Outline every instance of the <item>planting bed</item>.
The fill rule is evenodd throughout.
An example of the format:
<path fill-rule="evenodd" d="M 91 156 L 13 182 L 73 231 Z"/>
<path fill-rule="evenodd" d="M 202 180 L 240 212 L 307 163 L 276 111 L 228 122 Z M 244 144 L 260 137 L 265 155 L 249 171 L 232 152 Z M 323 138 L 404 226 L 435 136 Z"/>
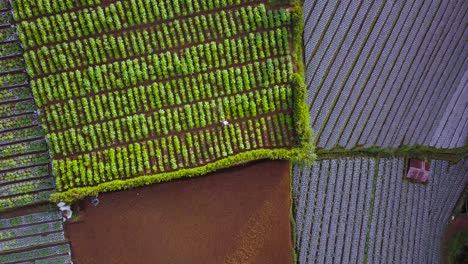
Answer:
<path fill-rule="evenodd" d="M 95 207 L 86 201 L 87 205 L 81 213 L 77 223 L 66 223 L 66 233 L 71 242 L 74 263 L 243 263 L 292 263 L 292 247 L 290 221 L 290 185 L 289 162 L 263 160 L 233 167 L 189 180 L 183 179 L 131 190 L 101 194 L 99 206 Z"/>
<path fill-rule="evenodd" d="M 0 211 L 11 208 L 47 201 L 54 188 L 54 184 L 49 172 L 49 159 L 44 131 L 38 124 L 35 104 L 29 86 L 23 61 L 22 49 L 17 38 L 16 29 L 13 23 L 11 11 L 5 1 L 0 1 Z"/>
<path fill-rule="evenodd" d="M 70 248 L 68 243 L 65 239 L 63 228 L 61 215 L 57 211 L 47 210 L 38 213 L 30 214 L 22 214 L 18 216 L 7 218 L 0 218 L 0 263 L 4 264 L 13 263 L 71 263 L 70 254 Z"/>
<path fill-rule="evenodd" d="M 71 201 L 100 192 L 132 187 L 170 179 L 207 173 L 216 169 L 260 158 L 301 159 L 313 157 L 310 153 L 308 119 L 304 99 L 301 58 L 301 9 L 286 1 L 233 0 L 192 1 L 128 0 L 107 2 L 95 1 L 65 1 L 61 4 L 51 0 L 39 2 L 16 0 L 13 4 L 15 11 L 15 18 L 19 23 L 19 36 L 25 48 L 24 55 L 35 101 L 41 110 L 41 120 L 45 127 L 52 155 L 58 193 L 53 195 L 53 200 Z"/>

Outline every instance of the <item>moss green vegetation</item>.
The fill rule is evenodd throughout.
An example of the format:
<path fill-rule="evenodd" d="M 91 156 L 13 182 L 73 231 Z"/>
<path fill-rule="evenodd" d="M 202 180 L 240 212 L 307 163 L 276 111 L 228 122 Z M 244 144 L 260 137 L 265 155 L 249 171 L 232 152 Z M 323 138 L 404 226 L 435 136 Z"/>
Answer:
<path fill-rule="evenodd" d="M 351 149 L 347 149 L 339 147 L 330 150 L 318 149 L 317 152 L 319 159 L 327 159 L 343 157 L 406 157 L 419 158 L 428 160 L 435 159 L 448 160 L 454 163 L 468 156 L 468 146 L 460 147 L 462 148 L 445 149 L 416 145 L 410 146 L 402 146 L 398 148 L 383 148 L 374 146 L 370 147 L 356 147 Z"/>
<path fill-rule="evenodd" d="M 464 263 L 464 259 L 466 261 L 468 246 L 468 231 L 460 231 L 448 242 L 447 247 L 447 254 L 448 262 L 449 264 Z"/>
<path fill-rule="evenodd" d="M 16 0 L 14 4 L 15 17 L 19 22 L 19 35 L 25 49 L 24 55 L 35 101 L 41 110 L 41 119 L 46 131 L 59 193 L 53 195 L 52 200 L 71 201 L 101 192 L 128 188 L 177 178 L 204 174 L 217 169 L 261 158 L 288 159 L 309 164 L 315 158 L 307 109 L 304 101 L 305 93 L 302 59 L 302 12 L 298 1 L 212 0 L 120 0 L 104 5 L 99 1 L 65 1 L 61 4 L 48 0 L 33 2 Z"/>

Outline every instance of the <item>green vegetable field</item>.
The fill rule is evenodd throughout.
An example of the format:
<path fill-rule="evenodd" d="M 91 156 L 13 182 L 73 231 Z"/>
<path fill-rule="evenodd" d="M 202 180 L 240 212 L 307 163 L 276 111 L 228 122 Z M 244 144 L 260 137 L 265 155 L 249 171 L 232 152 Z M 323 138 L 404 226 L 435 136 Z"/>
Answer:
<path fill-rule="evenodd" d="M 300 160 L 311 158 L 309 119 L 304 100 L 304 94 L 301 38 L 302 30 L 301 8 L 292 1 L 224 0 L 131 0 L 110 1 L 90 0 L 39 1 L 16 0 L 13 5 L 18 34 L 24 49 L 24 58 L 35 102 L 38 107 L 51 154 L 58 193 L 53 195 L 52 200 L 70 201 L 105 191 L 127 188 L 180 177 L 198 175 L 251 160 L 265 158 Z"/>

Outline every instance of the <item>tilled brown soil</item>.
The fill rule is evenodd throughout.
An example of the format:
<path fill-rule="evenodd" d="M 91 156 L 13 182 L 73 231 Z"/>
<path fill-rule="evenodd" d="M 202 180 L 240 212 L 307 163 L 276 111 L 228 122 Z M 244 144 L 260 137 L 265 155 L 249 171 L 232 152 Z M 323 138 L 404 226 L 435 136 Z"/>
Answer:
<path fill-rule="evenodd" d="M 263 160 L 219 171 L 205 176 L 162 183 L 136 189 L 103 194 L 99 195 L 100 203 L 96 208 L 85 201 L 78 222 L 66 224 L 66 233 L 71 242 L 74 263 L 204 263 L 292 263 L 292 248 L 290 218 L 290 164 L 286 161 L 273 161 Z"/>

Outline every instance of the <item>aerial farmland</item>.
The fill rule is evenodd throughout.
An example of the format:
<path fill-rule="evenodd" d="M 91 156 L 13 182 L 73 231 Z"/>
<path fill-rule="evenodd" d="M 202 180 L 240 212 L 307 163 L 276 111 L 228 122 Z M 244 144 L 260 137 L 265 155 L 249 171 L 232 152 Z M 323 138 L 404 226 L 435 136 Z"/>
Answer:
<path fill-rule="evenodd" d="M 468 178 L 467 155 L 468 53 L 460 42 L 466 34 L 462 26 L 468 6 L 451 0 L 443 3 L 374 1 L 370 2 L 275 0 L 0 0 L 0 263 L 379 263 L 386 262 L 435 263 L 463 259 L 452 250 L 451 238 L 463 230 L 444 232 L 463 216 Z"/>

